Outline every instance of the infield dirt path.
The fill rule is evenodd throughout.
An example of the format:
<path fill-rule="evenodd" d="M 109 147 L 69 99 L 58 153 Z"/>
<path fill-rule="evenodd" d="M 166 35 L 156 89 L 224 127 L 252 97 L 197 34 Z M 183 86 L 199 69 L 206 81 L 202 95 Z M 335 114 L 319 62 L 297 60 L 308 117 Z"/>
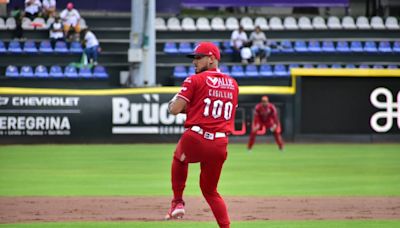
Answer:
<path fill-rule="evenodd" d="M 0 223 L 67 221 L 158 221 L 162 220 L 169 207 L 170 197 L 164 197 L 0 197 Z M 231 219 L 237 221 L 242 220 L 327 220 L 376 219 L 400 219 L 400 197 L 224 197 L 228 205 Z M 189 221 L 207 221 L 214 220 L 212 213 L 202 197 L 186 197 L 186 214 L 184 220 Z"/>

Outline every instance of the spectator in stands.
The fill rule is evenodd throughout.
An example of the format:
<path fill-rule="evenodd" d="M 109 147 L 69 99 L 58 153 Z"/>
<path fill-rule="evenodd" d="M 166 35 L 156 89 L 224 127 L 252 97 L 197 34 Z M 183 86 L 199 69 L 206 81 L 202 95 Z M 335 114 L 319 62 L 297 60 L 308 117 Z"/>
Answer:
<path fill-rule="evenodd" d="M 16 25 L 15 29 L 13 31 L 13 38 L 16 39 L 23 39 L 22 18 L 23 20 L 24 14 L 24 13 L 19 6 L 15 6 L 13 10 L 11 12 L 11 17 L 13 17 L 15 19 Z"/>
<path fill-rule="evenodd" d="M 56 15 L 55 20 L 51 25 L 49 29 L 49 35 L 52 46 L 54 49 L 56 41 L 65 41 L 65 39 L 63 29 L 63 25 L 60 17 Z"/>
<path fill-rule="evenodd" d="M 256 64 L 260 64 L 261 60 L 262 59 L 266 61 L 266 58 L 270 56 L 271 50 L 271 49 L 267 44 L 267 39 L 265 33 L 261 30 L 260 26 L 256 26 L 255 31 L 253 31 L 250 35 L 250 40 L 252 43 L 251 49 L 253 57 L 255 58 L 255 62 Z"/>
<path fill-rule="evenodd" d="M 38 17 L 41 10 L 42 4 L 40 1 L 41 0 L 25 0 L 25 16 L 31 19 L 32 20 L 36 17 Z"/>
<path fill-rule="evenodd" d="M 240 26 L 238 30 L 234 30 L 231 35 L 231 45 L 233 49 L 233 61 L 235 62 L 239 62 L 241 58 L 241 50 L 244 45 L 248 42 L 248 38 L 247 35 L 244 30 L 243 26 Z"/>
<path fill-rule="evenodd" d="M 69 2 L 67 5 L 66 9 L 63 10 L 60 15 L 61 19 L 63 20 L 64 30 L 65 37 L 70 40 L 72 39 L 70 32 L 70 30 L 74 30 L 72 31 L 76 33 L 74 34 L 79 34 L 80 32 L 80 27 L 79 23 L 80 19 L 80 15 L 78 11 L 79 10 L 74 9 L 74 7 L 73 3 Z M 77 38 L 80 37 L 76 35 L 75 37 Z"/>
<path fill-rule="evenodd" d="M 97 38 L 93 32 L 88 29 L 83 29 L 81 34 L 83 38 L 82 40 L 85 48 L 84 47 L 84 51 L 87 56 L 88 60 L 90 64 L 97 65 L 98 58 L 98 54 L 100 50 L 99 43 L 98 39 Z"/>
<path fill-rule="evenodd" d="M 43 11 L 43 15 L 45 18 L 54 17 L 55 17 L 56 9 L 56 0 L 44 0 L 42 1 Z"/>

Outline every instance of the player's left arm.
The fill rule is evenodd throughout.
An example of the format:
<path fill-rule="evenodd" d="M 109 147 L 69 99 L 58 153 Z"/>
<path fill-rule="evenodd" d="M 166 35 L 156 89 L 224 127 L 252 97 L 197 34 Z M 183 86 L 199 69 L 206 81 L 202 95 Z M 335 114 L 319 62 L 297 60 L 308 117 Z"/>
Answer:
<path fill-rule="evenodd" d="M 274 124 L 271 128 L 270 130 L 273 132 L 274 132 L 280 123 L 278 116 L 278 115 L 275 105 L 273 105 L 272 108 L 272 113 Z"/>

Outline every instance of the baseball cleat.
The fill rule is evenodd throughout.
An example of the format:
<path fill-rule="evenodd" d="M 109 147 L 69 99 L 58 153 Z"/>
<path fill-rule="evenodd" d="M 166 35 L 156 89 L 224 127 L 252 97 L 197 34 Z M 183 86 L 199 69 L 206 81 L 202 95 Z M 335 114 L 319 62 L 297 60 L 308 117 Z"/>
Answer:
<path fill-rule="evenodd" d="M 171 205 L 171 207 L 168 212 L 164 219 L 167 220 L 178 219 L 182 219 L 185 213 L 184 204 L 184 202 L 180 202 L 176 203 L 177 202 L 172 202 Z"/>

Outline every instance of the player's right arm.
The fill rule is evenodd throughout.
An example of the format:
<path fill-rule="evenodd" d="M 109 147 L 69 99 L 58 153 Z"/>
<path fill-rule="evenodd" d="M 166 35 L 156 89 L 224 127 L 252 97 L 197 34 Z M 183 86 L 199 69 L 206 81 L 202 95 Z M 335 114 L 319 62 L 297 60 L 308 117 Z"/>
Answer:
<path fill-rule="evenodd" d="M 180 113 L 184 113 L 186 108 L 187 103 L 185 99 L 178 97 L 176 94 L 171 100 L 169 103 L 168 108 L 169 113 L 176 115 Z"/>

